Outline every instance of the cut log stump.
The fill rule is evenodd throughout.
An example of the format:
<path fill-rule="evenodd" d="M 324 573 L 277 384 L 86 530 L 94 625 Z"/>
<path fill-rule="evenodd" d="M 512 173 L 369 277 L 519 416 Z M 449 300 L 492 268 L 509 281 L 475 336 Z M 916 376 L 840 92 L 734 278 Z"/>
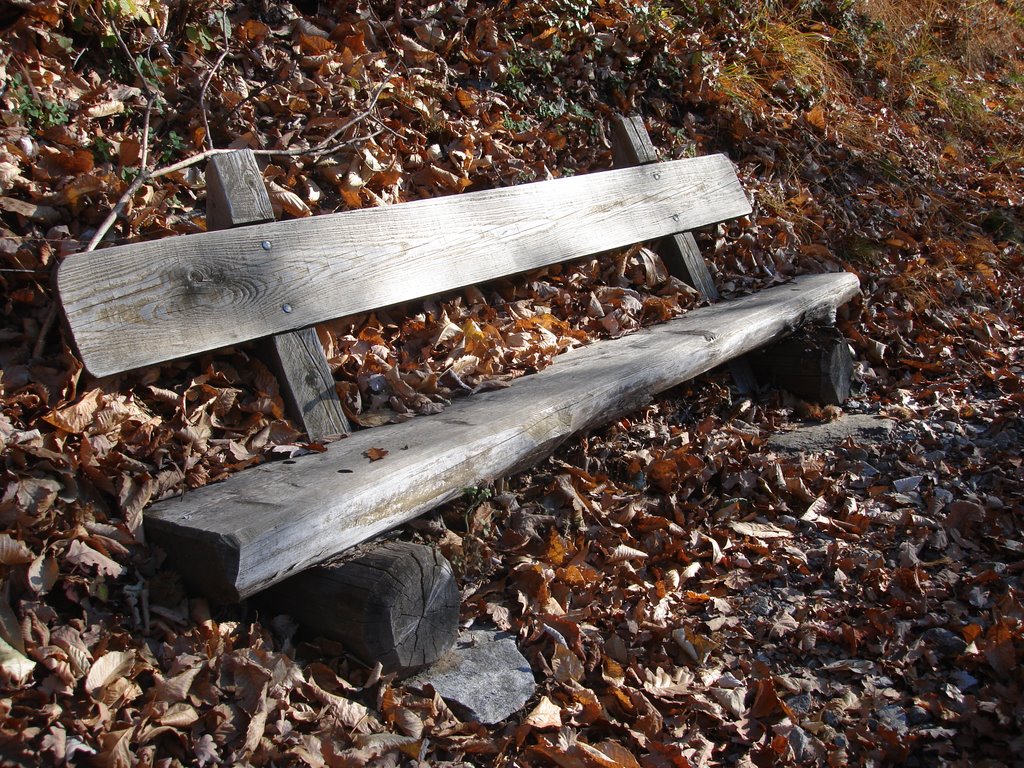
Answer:
<path fill-rule="evenodd" d="M 450 563 L 437 551 L 427 546 L 405 542 L 386 542 L 373 545 L 342 561 L 313 568 L 290 578 L 263 593 L 261 600 L 275 611 L 292 615 L 306 630 L 340 641 L 349 653 L 368 665 L 380 661 L 385 672 L 409 672 L 434 663 L 452 648 L 457 638 L 460 596 Z"/>
<path fill-rule="evenodd" d="M 850 395 L 853 367 L 853 357 L 847 341 L 834 326 L 810 326 L 781 341 L 757 352 L 753 357 L 753 365 L 759 379 L 779 388 L 784 389 L 805 400 L 823 404 L 842 405 Z"/>

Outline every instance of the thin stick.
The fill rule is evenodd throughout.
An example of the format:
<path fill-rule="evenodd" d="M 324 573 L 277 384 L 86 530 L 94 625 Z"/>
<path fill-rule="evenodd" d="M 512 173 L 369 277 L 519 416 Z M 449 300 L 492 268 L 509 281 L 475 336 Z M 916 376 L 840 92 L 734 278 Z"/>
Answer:
<path fill-rule="evenodd" d="M 332 144 L 335 138 L 356 124 L 362 122 L 370 116 L 383 90 L 390 82 L 390 76 L 382 82 L 375 91 L 367 108 L 350 119 L 329 134 L 319 143 L 313 147 L 290 149 L 263 149 L 253 150 L 253 154 L 261 156 L 293 157 L 309 154 L 325 154 L 349 143 L 348 141 Z M 232 149 L 209 149 L 155 171 L 149 174 L 149 178 L 155 178 L 179 171 L 215 156 L 236 151 Z"/>
<path fill-rule="evenodd" d="M 150 177 L 146 169 L 148 161 L 150 114 L 157 95 L 151 93 L 148 101 L 144 118 L 143 137 L 140 153 L 140 169 L 138 174 L 98 228 L 84 249 L 86 253 L 96 248 L 133 196 Z"/>
<path fill-rule="evenodd" d="M 149 96 L 155 97 L 156 93 L 143 73 L 138 63 L 126 43 L 117 25 L 108 18 L 108 22 L 120 46 L 142 83 L 143 88 Z M 95 10 L 92 10 L 94 16 L 102 25 L 103 21 Z"/>
<path fill-rule="evenodd" d="M 210 131 L 206 101 L 207 90 L 215 74 L 222 64 L 229 52 L 229 39 L 225 33 L 224 40 L 224 49 L 214 64 L 205 78 L 201 86 L 199 96 L 199 105 L 203 121 L 205 133 L 204 135 L 205 141 L 209 149 L 213 149 L 214 146 Z"/>
<path fill-rule="evenodd" d="M 32 353 L 32 359 L 38 359 L 42 354 L 45 347 L 47 337 L 56 320 L 58 307 L 57 302 L 52 300 L 42 326 L 37 337 Z"/>
<path fill-rule="evenodd" d="M 188 158 L 150 172 L 145 170 L 150 111 L 152 103 L 152 96 L 146 113 L 140 172 L 98 229 L 85 249 L 86 252 L 94 250 L 113 224 L 127 203 L 143 184 L 147 181 L 179 171 L 215 156 L 237 151 L 233 149 L 207 149 Z M 320 156 L 334 152 L 355 140 L 332 143 L 340 135 L 353 126 L 368 118 L 371 114 L 384 89 L 390 82 L 391 77 L 397 69 L 397 65 L 389 71 L 388 75 L 376 88 L 366 109 L 348 120 L 344 124 L 327 135 L 320 143 L 313 147 L 287 150 L 254 150 L 253 154 L 265 156 L 299 156 L 308 154 Z M 377 135 L 378 131 L 369 136 Z"/>

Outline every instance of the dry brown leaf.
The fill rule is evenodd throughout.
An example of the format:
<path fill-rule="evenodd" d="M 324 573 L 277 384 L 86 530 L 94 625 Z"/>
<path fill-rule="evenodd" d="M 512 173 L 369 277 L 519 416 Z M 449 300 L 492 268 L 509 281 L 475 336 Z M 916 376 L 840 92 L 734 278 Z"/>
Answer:
<path fill-rule="evenodd" d="M 346 727 L 361 734 L 379 728 L 379 723 L 368 708 L 360 703 L 331 693 L 322 689 L 310 679 L 305 685 L 315 700 L 326 706 L 333 715 Z"/>
<path fill-rule="evenodd" d="M 5 686 L 17 687 L 27 682 L 37 663 L 29 659 L 8 643 L 4 638 L 0 636 L 0 679 Z"/>
<path fill-rule="evenodd" d="M 632 560 L 640 560 L 648 558 L 648 554 L 642 550 L 622 544 L 615 547 L 609 554 L 608 561 L 612 563 L 622 562 Z"/>
<path fill-rule="evenodd" d="M 170 706 L 157 720 L 162 725 L 177 728 L 187 728 L 197 721 L 199 716 L 196 708 L 186 702 L 178 702 Z"/>
<path fill-rule="evenodd" d="M 103 391 L 97 388 L 92 390 L 83 396 L 75 403 L 64 408 L 46 415 L 43 420 L 60 429 L 70 433 L 77 434 L 86 431 L 100 407 Z"/>
<path fill-rule="evenodd" d="M 136 657 L 134 649 L 129 651 L 111 651 L 94 661 L 85 680 L 85 688 L 88 693 L 95 698 L 108 685 L 128 673 L 133 667 Z"/>
<path fill-rule="evenodd" d="M 276 216 L 280 216 L 282 212 L 297 217 L 304 217 L 312 215 L 312 211 L 301 198 L 298 194 L 271 181 L 266 183 L 267 192 Z"/>
<path fill-rule="evenodd" d="M 203 665 L 196 665 L 170 678 L 166 678 L 158 683 L 155 689 L 154 697 L 155 701 L 173 704 L 184 700 L 196 677 L 203 670 Z"/>
<path fill-rule="evenodd" d="M 547 696 L 543 696 L 538 703 L 525 719 L 525 723 L 540 730 L 553 729 L 557 729 L 562 727 L 561 713 L 561 707 L 553 702 Z"/>
<path fill-rule="evenodd" d="M 372 447 L 364 451 L 364 455 L 372 462 L 378 461 L 389 455 L 389 451 L 385 449 L 377 447 Z"/>
<path fill-rule="evenodd" d="M 7 565 L 12 565 L 32 562 L 35 556 L 25 543 L 19 540 L 12 538 L 8 533 L 0 533 L 0 563 Z"/>
<path fill-rule="evenodd" d="M 54 585 L 59 575 L 59 566 L 53 557 L 41 555 L 33 560 L 28 570 L 28 586 L 38 595 L 46 594 Z"/>
<path fill-rule="evenodd" d="M 109 557 L 97 551 L 83 542 L 75 540 L 70 543 L 64 559 L 67 563 L 78 566 L 95 567 L 98 573 L 117 579 L 125 573 L 125 567 Z"/>
<path fill-rule="evenodd" d="M 728 525 L 733 530 L 741 535 L 764 539 L 785 538 L 792 538 L 794 534 L 791 531 L 769 523 L 744 522 L 740 521 L 730 521 Z"/>

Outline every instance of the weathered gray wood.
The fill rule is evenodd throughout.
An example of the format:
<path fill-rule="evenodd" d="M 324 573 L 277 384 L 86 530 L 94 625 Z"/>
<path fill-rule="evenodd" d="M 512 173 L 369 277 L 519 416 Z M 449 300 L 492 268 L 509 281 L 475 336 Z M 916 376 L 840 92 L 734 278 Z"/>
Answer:
<path fill-rule="evenodd" d="M 659 251 L 670 273 L 695 288 L 710 301 L 715 302 L 720 297 L 712 275 L 691 232 L 680 232 L 663 238 L 659 247 Z M 613 133 L 613 151 L 616 165 L 621 168 L 658 162 L 658 154 L 640 116 L 617 116 L 612 119 Z M 757 382 L 749 363 L 745 358 L 738 358 L 729 362 L 734 381 L 741 393 L 749 394 L 757 391 Z"/>
<path fill-rule="evenodd" d="M 657 162 L 659 158 L 658 153 L 643 122 L 643 118 L 639 116 L 621 116 L 617 115 L 612 118 L 612 140 L 613 160 L 616 167 L 630 167 Z"/>
<path fill-rule="evenodd" d="M 263 353 L 278 373 L 282 393 L 290 415 L 314 441 L 350 433 L 351 429 L 336 392 L 334 380 L 321 343 L 314 327 L 271 336 L 260 343 Z"/>
<path fill-rule="evenodd" d="M 316 567 L 285 580 L 261 594 L 261 603 L 295 618 L 307 630 L 341 641 L 348 652 L 371 667 L 379 661 L 386 672 L 407 672 L 433 663 L 454 646 L 458 632 L 460 595 L 450 563 L 437 551 L 424 545 L 405 542 L 383 542 L 340 562 Z"/>
<path fill-rule="evenodd" d="M 98 376 L 289 330 L 626 245 L 750 213 L 750 207 L 728 158 L 710 156 L 396 205 L 120 246 L 66 258 L 56 278 L 66 315 L 86 367 Z"/>
<path fill-rule="evenodd" d="M 576 431 L 607 421 L 643 405 L 653 395 L 782 336 L 807 321 L 828 316 L 858 292 L 858 279 L 850 273 L 805 276 L 758 294 L 697 309 L 676 320 L 624 337 L 572 350 L 543 372 L 516 380 L 511 388 L 458 401 L 439 415 L 357 433 L 330 446 L 324 453 L 302 457 L 293 463 L 266 463 L 224 481 L 154 505 L 146 514 L 147 535 L 194 586 L 216 598 L 231 601 L 246 596 L 415 517 L 471 487 L 532 464 Z M 373 447 L 389 452 L 373 463 L 363 455 Z"/>
<path fill-rule="evenodd" d="M 262 175 L 252 150 L 241 149 L 235 152 L 213 156 L 208 163 L 206 172 L 207 192 L 207 203 L 206 218 L 208 230 L 220 230 L 275 221 L 274 212 Z"/>
<path fill-rule="evenodd" d="M 259 342 L 258 349 L 276 375 L 289 415 L 311 440 L 320 440 L 351 431 L 337 395 L 328 362 L 313 327 L 269 337 Z M 275 221 L 272 205 L 254 154 L 250 150 L 245 149 L 235 152 L 213 156 L 207 165 L 207 227 L 210 231 L 228 229 Z"/>
<path fill-rule="evenodd" d="M 791 336 L 752 355 L 753 366 L 761 378 L 775 386 L 789 391 L 801 398 L 817 403 L 842 405 L 849 396 L 852 382 L 853 358 L 848 342 L 835 326 L 810 326 Z"/>
<path fill-rule="evenodd" d="M 692 234 L 688 232 L 678 232 L 665 237 L 658 251 L 670 272 L 695 288 L 711 301 L 717 301 L 719 295 L 712 276 Z M 640 116 L 616 116 L 612 119 L 613 133 L 613 153 L 617 168 L 647 165 L 658 162 L 658 155 Z"/>

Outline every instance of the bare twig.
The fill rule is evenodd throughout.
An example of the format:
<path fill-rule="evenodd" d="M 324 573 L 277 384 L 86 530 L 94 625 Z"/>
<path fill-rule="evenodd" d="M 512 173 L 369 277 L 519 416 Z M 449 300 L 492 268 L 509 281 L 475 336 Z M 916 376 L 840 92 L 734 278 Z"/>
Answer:
<path fill-rule="evenodd" d="M 224 39 L 224 49 L 214 64 L 205 78 L 201 86 L 199 96 L 199 106 L 203 121 L 205 142 L 210 150 L 214 147 L 209 125 L 208 112 L 206 105 L 206 97 L 209 86 L 215 74 L 222 64 L 229 52 L 229 39 L 225 30 Z"/>
<path fill-rule="evenodd" d="M 147 105 L 144 118 L 142 146 L 141 144 L 139 173 L 98 228 L 83 251 L 88 252 L 96 248 L 121 213 L 128 202 L 151 176 L 145 168 L 148 162 L 149 142 L 149 131 L 151 111 L 157 95 L 151 92 Z"/>
<path fill-rule="evenodd" d="M 347 141 L 335 142 L 336 138 L 355 125 L 367 119 L 372 113 L 384 89 L 390 82 L 390 78 L 395 70 L 391 69 L 386 79 L 376 88 L 366 109 L 351 118 L 338 128 L 332 131 L 316 145 L 311 147 L 290 149 L 265 149 L 253 150 L 254 154 L 259 156 L 290 157 L 306 155 L 322 156 L 335 151 L 351 142 Z M 215 156 L 235 151 L 231 149 L 209 149 L 172 164 L 156 170 L 149 174 L 149 178 L 155 178 L 179 171 Z"/>
<path fill-rule="evenodd" d="M 57 316 L 58 303 L 52 299 L 46 316 L 38 334 L 32 353 L 32 358 L 37 359 L 41 356 L 44 350 L 47 338 L 53 326 Z"/>
<path fill-rule="evenodd" d="M 117 25 L 110 19 L 106 20 L 112 30 L 123 52 L 142 83 L 142 86 L 149 97 L 155 98 L 157 94 L 143 73 L 136 59 L 132 54 Z M 104 22 L 99 17 L 95 10 L 91 10 L 101 24 Z"/>
<path fill-rule="evenodd" d="M 96 248 L 129 201 L 143 184 L 150 180 L 179 171 L 215 156 L 232 152 L 237 150 L 211 148 L 159 169 L 146 171 L 150 113 L 157 94 L 151 92 L 145 115 L 139 173 L 98 228 L 84 250 L 88 252 Z M 313 155 L 317 160 L 324 155 L 332 153 L 354 141 L 346 140 L 335 142 L 338 136 L 370 116 L 397 67 L 393 67 L 375 90 L 366 109 L 351 118 L 330 133 L 319 143 L 313 147 L 284 150 L 253 150 L 254 154 L 265 156 L 288 156 Z M 364 138 L 371 138 L 382 131 L 377 131 Z"/>

